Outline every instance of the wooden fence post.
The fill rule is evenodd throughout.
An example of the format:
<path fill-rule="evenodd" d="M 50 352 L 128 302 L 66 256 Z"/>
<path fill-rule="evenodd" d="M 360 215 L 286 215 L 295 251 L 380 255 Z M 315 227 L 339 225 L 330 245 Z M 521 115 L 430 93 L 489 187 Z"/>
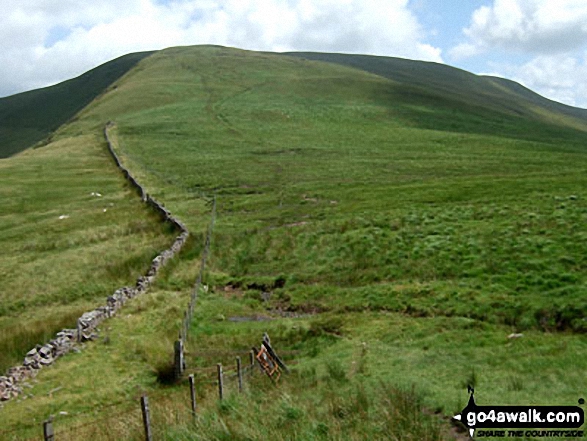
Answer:
<path fill-rule="evenodd" d="M 43 427 L 44 441 L 55 441 L 53 426 L 52 424 L 53 418 L 51 415 L 43 424 Z"/>
<path fill-rule="evenodd" d="M 217 365 L 218 385 L 219 395 L 219 399 L 222 400 L 223 398 L 223 377 L 222 364 L 218 363 Z"/>
<path fill-rule="evenodd" d="M 180 379 L 184 371 L 184 354 L 183 341 L 180 339 L 175 342 L 174 349 L 174 371 L 175 379 L 178 380 Z"/>
<path fill-rule="evenodd" d="M 241 360 L 240 356 L 237 356 L 236 359 L 237 370 L 238 384 L 239 393 L 242 393 L 243 389 L 243 382 L 241 366 Z"/>
<path fill-rule="evenodd" d="M 197 407 L 196 398 L 195 383 L 193 374 L 192 374 L 190 375 L 189 376 L 190 392 L 191 398 L 191 405 L 192 413 L 195 418 L 196 415 L 196 411 Z"/>
<path fill-rule="evenodd" d="M 253 350 L 251 350 L 249 354 L 250 356 L 250 363 L 251 369 L 254 366 L 255 362 L 255 351 Z M 253 369 L 250 370 L 253 371 Z"/>
<path fill-rule="evenodd" d="M 141 396 L 141 403 L 143 422 L 144 427 L 145 431 L 145 441 L 152 441 L 152 436 L 150 424 L 150 417 L 148 403 L 148 399 L 146 395 Z"/>

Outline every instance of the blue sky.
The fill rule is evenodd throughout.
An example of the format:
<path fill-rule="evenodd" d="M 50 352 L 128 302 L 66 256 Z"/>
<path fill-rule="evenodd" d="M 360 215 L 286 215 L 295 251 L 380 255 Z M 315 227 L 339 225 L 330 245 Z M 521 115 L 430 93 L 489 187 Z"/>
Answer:
<path fill-rule="evenodd" d="M 475 10 L 481 7 L 491 5 L 491 0 L 415 0 L 410 3 L 414 11 L 427 33 L 428 41 L 433 45 L 443 49 L 443 60 L 448 64 L 476 73 L 483 73 L 490 70 L 487 65 L 489 61 L 504 62 L 512 57 L 508 53 L 502 52 L 481 57 L 477 56 L 462 60 L 453 60 L 445 54 L 464 40 L 463 31 L 468 25 Z"/>
<path fill-rule="evenodd" d="M 133 51 L 161 49 L 169 46 L 199 44 L 218 44 L 256 50 L 285 51 L 289 50 L 362 53 L 401 57 L 446 63 L 475 73 L 498 75 L 515 80 L 545 96 L 569 104 L 587 108 L 587 0 L 414 0 L 126 0 L 123 4 L 117 0 L 20 0 L 16 2 L 1 0 L 3 13 L 0 18 L 0 97 L 52 84 L 78 75 L 108 60 Z"/>
<path fill-rule="evenodd" d="M 476 0 L 414 0 L 411 3 L 413 9 L 426 29 L 432 32 L 430 42 L 441 47 L 450 47 L 459 43 L 462 38 L 462 29 L 466 27 L 474 11 L 481 6 L 490 4 L 490 1 Z"/>

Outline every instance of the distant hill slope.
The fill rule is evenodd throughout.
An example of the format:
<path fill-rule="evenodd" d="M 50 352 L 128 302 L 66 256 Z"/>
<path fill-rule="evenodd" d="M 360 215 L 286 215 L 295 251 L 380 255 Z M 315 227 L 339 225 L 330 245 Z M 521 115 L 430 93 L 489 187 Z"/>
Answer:
<path fill-rule="evenodd" d="M 483 78 L 508 89 L 517 96 L 523 99 L 538 105 L 544 108 L 583 120 L 587 120 L 587 109 L 584 109 L 570 106 L 554 101 L 544 97 L 516 82 L 508 79 L 498 77 L 486 76 L 481 78 Z"/>
<path fill-rule="evenodd" d="M 268 54 L 274 57 L 295 58 L 332 63 L 361 70 L 392 81 L 389 87 L 381 89 L 373 99 L 388 107 L 395 117 L 407 125 L 433 130 L 503 136 L 533 140 L 567 140 L 575 142 L 575 132 L 581 132 L 581 136 L 587 132 L 587 110 L 568 106 L 545 98 L 515 82 L 506 79 L 477 75 L 444 64 L 378 56 L 324 53 L 291 52 L 282 54 Z M 69 120 L 141 60 L 155 52 L 143 52 L 123 56 L 98 67 L 74 79 L 52 86 L 0 99 L 0 158 L 10 156 L 34 145 Z M 170 74 L 162 72 L 162 80 Z"/>
<path fill-rule="evenodd" d="M 143 52 L 125 55 L 95 68 L 76 78 L 48 87 L 14 95 L 0 99 L 0 158 L 13 155 L 29 147 L 42 140 L 50 133 L 66 122 L 87 105 L 110 85 L 152 52 Z"/>
<path fill-rule="evenodd" d="M 497 77 L 481 76 L 443 64 L 390 57 L 329 53 L 290 52 L 285 54 L 310 60 L 329 62 L 356 68 L 396 81 L 410 87 L 420 88 L 428 93 L 436 94 L 444 99 L 459 100 L 471 106 L 484 107 L 498 112 L 527 117 L 545 117 L 543 110 L 572 118 L 577 121 L 567 121 L 571 125 L 579 126 L 587 125 L 587 110 L 566 105 L 548 99 L 513 81 Z"/>

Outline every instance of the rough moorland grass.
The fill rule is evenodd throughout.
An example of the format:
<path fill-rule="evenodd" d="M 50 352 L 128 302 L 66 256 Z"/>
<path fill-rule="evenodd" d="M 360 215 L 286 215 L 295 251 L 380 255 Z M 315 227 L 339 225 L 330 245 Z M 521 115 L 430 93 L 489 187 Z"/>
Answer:
<path fill-rule="evenodd" d="M 425 315 L 466 316 L 512 325 L 520 330 L 529 328 L 584 331 L 586 305 L 584 239 L 586 159 L 583 143 L 587 135 L 559 125 L 560 140 L 530 141 L 516 130 L 531 125 L 539 132 L 543 124 L 527 118 L 504 116 L 491 135 L 480 136 L 465 109 L 423 106 L 417 115 L 442 114 L 434 120 L 436 130 L 421 130 L 399 111 L 413 102 L 384 95 L 398 89 L 391 81 L 349 69 L 274 56 L 242 53 L 216 48 L 202 48 L 191 58 L 187 49 L 166 51 L 146 60 L 112 95 L 107 95 L 88 110 L 79 124 L 88 124 L 120 103 L 118 95 L 134 97 L 146 86 L 151 92 L 141 103 L 128 99 L 136 108 L 119 111 L 120 150 L 130 165 L 159 188 L 174 210 L 185 213 L 200 194 L 218 191 L 220 212 L 213 264 L 232 278 L 286 275 L 288 296 L 298 303 L 312 294 L 327 308 L 349 288 L 348 303 L 336 302 L 339 308 L 371 307 Z M 175 63 L 181 67 L 172 79 L 168 77 L 168 66 Z M 451 128 L 458 122 L 458 134 Z"/>
<path fill-rule="evenodd" d="M 0 243 L 3 249 L 0 264 L 0 372 L 19 362 L 27 351 L 46 340 L 65 327 L 74 327 L 78 316 L 100 304 L 117 288 L 134 283 L 137 277 L 145 271 L 149 262 L 158 252 L 167 247 L 173 236 L 146 207 L 141 206 L 140 200 L 126 184 L 107 153 L 102 140 L 90 135 L 62 140 L 39 150 L 31 151 L 10 159 L 0 161 L 0 198 L 3 202 L 0 214 Z"/>
<path fill-rule="evenodd" d="M 437 96 L 415 100 L 390 80 L 336 66 L 218 48 L 170 49 L 146 60 L 118 86 L 117 90 L 94 103 L 63 135 L 95 126 L 104 119 L 117 120 L 120 151 L 128 165 L 138 172 L 189 225 L 201 229 L 202 217 L 187 215 L 202 195 L 217 191 L 219 212 L 210 264 L 216 274 L 209 281 L 220 288 L 227 284 L 258 285 L 273 291 L 268 308 L 302 312 L 327 311 L 352 324 L 353 311 L 396 311 L 407 315 L 404 332 L 392 343 L 393 324 L 374 320 L 356 324 L 351 334 L 359 341 L 375 332 L 374 345 L 400 359 L 403 370 L 392 379 L 429 388 L 428 406 L 452 413 L 466 400 L 464 385 L 473 377 L 497 394 L 488 396 L 496 402 L 548 401 L 557 389 L 559 402 L 575 402 L 578 386 L 573 362 L 584 349 L 584 337 L 540 334 L 544 331 L 585 331 L 584 261 L 586 138 L 572 120 L 566 128 L 564 116 L 547 116 L 558 132 L 527 116 L 496 115 L 494 109 L 471 114 L 444 96 L 444 105 L 432 106 Z M 499 368 L 490 360 L 519 357 L 508 352 L 507 333 L 524 330 L 532 343 L 523 356 L 533 361 L 522 372 L 506 362 Z M 432 343 L 423 344 L 417 356 L 409 347 L 421 323 L 444 323 L 428 330 L 432 335 L 443 333 L 433 347 L 455 363 L 429 361 L 426 357 Z M 229 324 L 221 320 L 205 337 L 215 342 Z M 373 363 L 377 375 L 390 376 L 389 362 Z M 540 359 L 540 354 L 559 351 L 557 344 L 564 346 L 564 362 L 555 356 Z M 467 361 L 489 338 L 493 343 L 479 353 L 476 365 Z M 266 282 L 282 278 L 286 286 L 277 289 Z M 466 332 L 456 325 L 461 320 L 473 327 Z M 455 381 L 436 381 L 458 371 Z M 470 336 L 468 349 L 461 343 L 462 335 Z M 542 374 L 557 380 L 547 387 Z M 507 387 L 523 395 L 506 395 Z M 331 357 L 343 358 L 340 348 Z M 486 122 L 492 130 L 478 130 Z M 320 344 L 312 350 L 321 355 Z M 408 317 L 430 317 L 419 321 Z"/>
<path fill-rule="evenodd" d="M 285 396 L 277 393 L 253 411 L 236 399 L 218 409 L 206 406 L 197 431 L 187 422 L 166 425 L 165 437 L 190 439 L 199 435 L 214 439 L 266 436 L 255 429 L 261 410 L 268 410 L 270 434 L 292 439 L 335 439 L 377 437 L 378 424 L 406 394 L 387 402 L 389 384 L 410 391 L 413 384 L 428 409 L 449 415 L 465 405 L 467 384 L 475 383 L 481 401 L 494 404 L 575 404 L 582 386 L 585 303 L 584 289 L 585 183 L 585 135 L 561 115 L 545 115 L 561 134 L 559 139 L 528 115 L 514 118 L 481 110 L 473 115 L 444 96 L 445 105 L 429 107 L 440 98 L 406 94 L 392 81 L 347 68 L 270 55 L 207 47 L 168 50 L 148 58 L 57 135 L 58 139 L 101 129 L 107 119 L 118 122 L 118 148 L 125 162 L 154 193 L 196 233 L 207 226 L 206 195 L 218 192 L 218 214 L 207 281 L 212 288 L 198 305 L 187 366 L 209 366 L 221 361 L 197 352 L 219 348 L 243 351 L 268 330 L 277 348 L 300 350 L 297 360 L 302 379 L 284 380 Z M 91 364 L 71 356 L 69 376 L 84 371 L 117 372 L 117 388 L 103 385 L 94 391 L 83 378 L 59 401 L 29 404 L 43 418 L 76 394 L 76 402 L 89 406 L 100 392 L 104 403 L 137 388 L 156 390 L 157 372 L 163 370 L 171 354 L 165 350 L 175 336 L 194 271 L 186 258 L 159 282 L 161 301 L 129 317 L 138 333 L 111 346 L 114 359 L 135 346 L 136 364 L 110 361 L 95 355 Z M 6 407 L 16 428 L 25 421 L 25 401 Z M 234 317 L 269 315 L 273 321 L 230 321 Z M 359 402 L 370 409 L 363 425 L 356 416 Z M 56 370 L 42 373 L 40 387 L 51 372 L 62 383 L 66 378 Z M 149 328 L 164 335 L 151 348 Z M 524 329 L 522 340 L 507 340 L 508 333 Z M 282 318 L 283 311 L 301 314 L 301 319 Z M 121 317 L 111 326 L 127 326 Z M 414 396 L 406 401 L 414 409 Z M 533 129 L 533 136 L 519 135 Z M 189 258 L 197 262 L 197 250 Z"/>
<path fill-rule="evenodd" d="M 587 341 L 580 335 L 548 334 L 538 331 L 528 331 L 520 339 L 507 339 L 511 328 L 473 319 L 454 317 L 417 318 L 389 312 L 361 312 L 306 314 L 299 313 L 297 318 L 283 318 L 280 310 L 267 309 L 268 304 L 262 300 L 261 290 L 240 290 L 216 291 L 201 295 L 193 326 L 191 356 L 187 359 L 190 366 L 212 366 L 219 361 L 230 367 L 235 363 L 230 356 L 206 355 L 220 348 L 244 351 L 266 331 L 270 334 L 275 349 L 300 351 L 292 357 L 300 368 L 322 370 L 328 363 L 341 363 L 347 374 L 360 373 L 373 380 L 380 380 L 408 388 L 415 384 L 424 397 L 424 401 L 431 410 L 442 410 L 446 415 L 459 410 L 467 403 L 466 387 L 475 371 L 476 384 L 484 402 L 524 403 L 531 402 L 540 403 L 574 401 L 582 386 L 585 361 L 577 355 L 586 349 Z"/>
<path fill-rule="evenodd" d="M 585 361 L 576 355 L 587 349 L 581 336 L 547 334 L 532 330 L 516 341 L 506 338 L 510 328 L 462 318 L 417 318 L 391 313 L 316 314 L 284 319 L 278 312 L 266 309 L 259 290 L 236 289 L 202 292 L 188 346 L 188 372 L 195 372 L 198 390 L 199 416 L 195 426 L 189 417 L 187 385 L 164 386 L 156 378 L 171 361 L 171 350 L 188 290 L 170 291 L 163 280 L 152 292 L 128 304 L 124 315 L 103 326 L 100 339 L 79 354 L 70 355 L 52 368 L 42 371 L 35 386 L 27 392 L 27 400 L 8 404 L 2 411 L 6 429 L 21 427 L 20 436 L 36 431 L 44 418 L 53 413 L 60 438 L 141 439 L 138 398 L 143 391 L 150 396 L 154 432 L 164 439 L 260 439 L 271 434 L 279 439 L 372 439 L 450 439 L 446 426 L 427 416 L 437 411 L 447 416 L 461 410 L 467 399 L 466 384 L 475 385 L 479 402 L 517 404 L 568 404 L 582 387 Z M 267 330 L 274 346 L 294 371 L 283 377 L 277 389 L 264 377 L 246 382 L 247 396 L 236 398 L 236 382 L 231 376 L 226 381 L 227 403 L 217 404 L 215 387 L 209 380 L 218 361 L 231 371 L 236 353 L 246 360 L 246 352 Z M 195 275 L 196 260 L 179 262 L 168 272 L 184 282 Z"/>
<path fill-rule="evenodd" d="M 439 419 L 423 412 L 423 397 L 411 386 L 396 387 L 396 379 L 372 374 L 369 361 L 371 349 L 347 338 L 333 337 L 330 332 L 341 332 L 340 325 L 323 318 L 309 318 L 264 322 L 231 321 L 233 313 L 245 318 L 252 313 L 263 314 L 263 308 L 244 307 L 242 299 L 224 296 L 219 293 L 203 293 L 196 320 L 203 325 L 195 328 L 188 349 L 190 354 L 189 367 L 197 373 L 199 416 L 195 424 L 189 416 L 186 382 L 172 386 L 160 385 L 156 379 L 161 367 L 169 363 L 173 343 L 186 293 L 169 291 L 159 285 L 156 289 L 128 304 L 124 316 L 113 319 L 102 327 L 100 339 L 86 347 L 81 354 L 68 355 L 56 366 L 43 370 L 33 388 L 27 389 L 26 398 L 10 403 L 3 409 L 3 427 L 0 433 L 2 439 L 24 439 L 37 433 L 42 422 L 50 414 L 55 416 L 55 430 L 61 439 L 142 439 L 138 398 L 144 392 L 149 394 L 154 434 L 161 439 L 260 439 L 270 435 L 279 439 L 388 439 L 392 437 L 433 440 L 450 439 Z M 297 355 L 286 355 L 284 360 L 292 366 L 292 374 L 283 377 L 278 387 L 256 371 L 252 379 L 247 378 L 245 396 L 237 397 L 235 378 L 226 378 L 226 402 L 217 403 L 215 388 L 198 367 L 214 368 L 216 362 L 222 362 L 228 372 L 235 361 L 229 354 L 244 353 L 251 344 L 258 344 L 262 330 L 269 331 L 277 348 L 298 350 Z M 186 262 L 177 262 L 172 272 L 184 273 L 188 266 Z M 319 357 L 338 348 L 343 356 Z M 219 311 L 228 315 L 221 319 Z"/>

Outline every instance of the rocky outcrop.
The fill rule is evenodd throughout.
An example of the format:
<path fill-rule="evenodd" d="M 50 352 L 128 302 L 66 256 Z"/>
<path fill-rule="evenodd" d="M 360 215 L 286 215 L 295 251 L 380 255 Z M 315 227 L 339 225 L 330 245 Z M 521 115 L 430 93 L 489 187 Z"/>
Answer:
<path fill-rule="evenodd" d="M 187 228 L 164 207 L 150 196 L 122 164 L 112 146 L 107 130 L 112 127 L 112 123 L 107 123 L 105 130 L 105 135 L 109 150 L 115 162 L 132 186 L 138 189 L 144 202 L 160 213 L 164 221 L 173 224 L 180 232 L 169 249 L 165 250 L 155 257 L 145 275 L 138 278 L 134 287 L 125 287 L 118 289 L 106 299 L 106 304 L 83 314 L 78 320 L 76 329 L 64 329 L 56 334 L 55 338 L 44 345 L 38 345 L 27 353 L 22 365 L 10 368 L 5 376 L 0 376 L 0 401 L 5 401 L 18 396 L 27 380 L 33 378 L 40 369 L 51 364 L 60 357 L 72 351 L 79 351 L 79 344 L 95 337 L 98 325 L 106 319 L 115 315 L 120 308 L 130 299 L 142 293 L 146 292 L 155 279 L 160 269 L 180 251 L 190 235 Z"/>

